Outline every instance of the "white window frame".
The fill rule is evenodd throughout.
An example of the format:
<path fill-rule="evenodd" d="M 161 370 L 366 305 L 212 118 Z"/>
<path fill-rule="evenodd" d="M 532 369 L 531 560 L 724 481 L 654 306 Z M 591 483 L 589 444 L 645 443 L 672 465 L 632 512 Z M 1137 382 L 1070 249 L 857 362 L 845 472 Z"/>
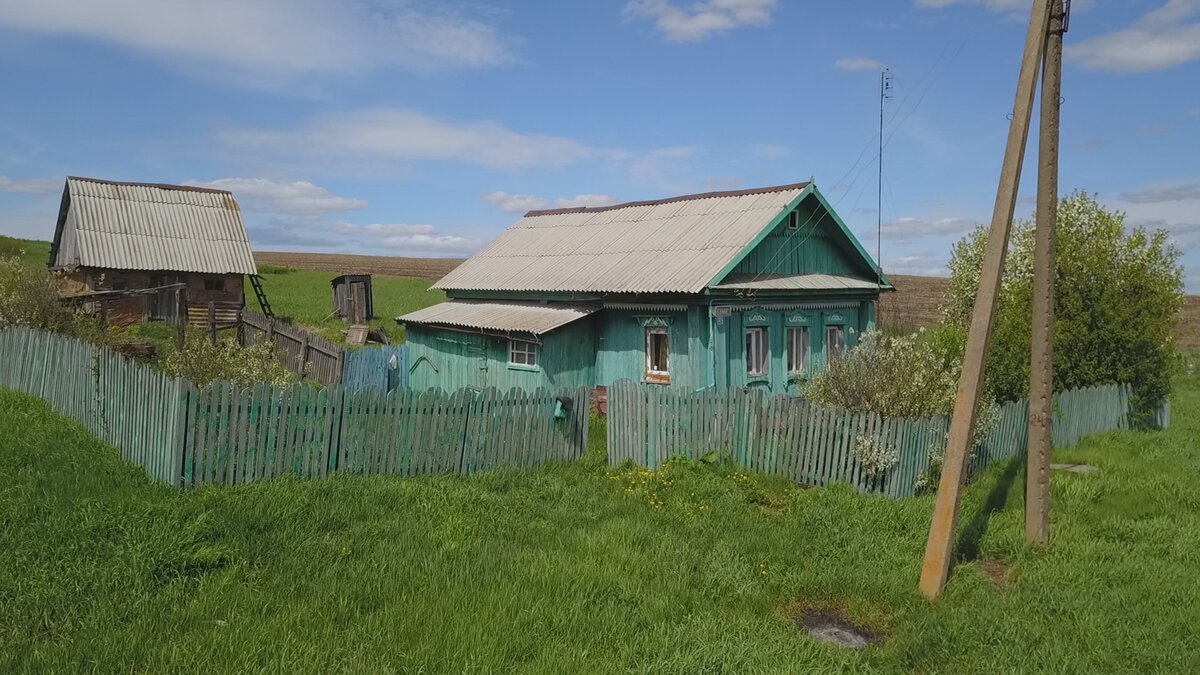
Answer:
<path fill-rule="evenodd" d="M 827 358 L 840 358 L 846 353 L 846 333 L 845 326 L 835 324 L 825 326 L 825 349 Z M 840 343 L 840 347 L 835 349 L 834 345 L 835 341 L 831 339 L 831 333 L 835 331 Z"/>
<path fill-rule="evenodd" d="M 645 366 L 644 381 L 655 383 L 670 383 L 670 336 L 668 327 L 654 326 L 646 326 L 645 331 Z M 654 335 L 661 335 L 666 343 L 666 357 L 667 361 L 662 369 L 654 368 L 654 358 L 653 339 Z"/>
<path fill-rule="evenodd" d="M 536 369 L 538 366 L 538 343 L 531 341 L 514 338 L 510 338 L 509 343 L 509 357 L 508 364 L 513 367 L 519 368 Z"/>
<path fill-rule="evenodd" d="M 810 363 L 811 343 L 811 337 L 807 325 L 798 327 L 787 327 L 786 334 L 786 352 L 788 372 L 789 376 L 803 375 L 808 372 Z"/>
<path fill-rule="evenodd" d="M 764 326 L 753 326 L 745 328 L 746 348 L 746 374 L 748 378 L 764 378 L 768 376 L 770 368 L 770 349 L 768 328 Z"/>

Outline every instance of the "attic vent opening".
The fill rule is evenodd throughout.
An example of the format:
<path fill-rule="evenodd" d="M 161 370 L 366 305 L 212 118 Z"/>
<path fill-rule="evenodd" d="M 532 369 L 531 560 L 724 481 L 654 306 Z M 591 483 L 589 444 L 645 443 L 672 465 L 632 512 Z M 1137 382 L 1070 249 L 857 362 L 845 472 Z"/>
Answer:
<path fill-rule="evenodd" d="M 790 230 L 795 230 L 799 228 L 800 222 L 799 213 L 794 210 L 789 213 L 787 224 L 787 228 Z"/>

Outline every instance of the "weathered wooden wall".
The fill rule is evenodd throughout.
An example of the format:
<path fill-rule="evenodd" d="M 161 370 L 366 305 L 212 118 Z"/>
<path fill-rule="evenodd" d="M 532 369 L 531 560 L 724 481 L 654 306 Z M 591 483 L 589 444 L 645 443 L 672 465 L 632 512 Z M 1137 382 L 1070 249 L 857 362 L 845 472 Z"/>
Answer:
<path fill-rule="evenodd" d="M 242 324 L 241 337 L 243 345 L 248 345 L 261 336 L 273 345 L 280 362 L 291 371 L 300 375 L 302 379 L 329 386 L 341 383 L 343 369 L 344 349 L 324 339 L 275 318 L 269 318 L 257 312 L 245 309 L 242 313 Z"/>

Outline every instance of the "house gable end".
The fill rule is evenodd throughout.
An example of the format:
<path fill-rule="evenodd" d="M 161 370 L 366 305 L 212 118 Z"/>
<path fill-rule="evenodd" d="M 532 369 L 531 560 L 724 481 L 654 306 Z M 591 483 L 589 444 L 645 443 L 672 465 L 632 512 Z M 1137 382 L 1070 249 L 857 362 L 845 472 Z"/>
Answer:
<path fill-rule="evenodd" d="M 874 281 L 879 274 L 875 263 L 825 199 L 812 185 L 792 207 L 769 225 L 761 236 L 721 275 L 711 285 L 715 285 L 730 276 L 802 275 L 819 274 L 856 277 Z M 884 287 L 891 286 L 886 277 L 882 278 Z"/>

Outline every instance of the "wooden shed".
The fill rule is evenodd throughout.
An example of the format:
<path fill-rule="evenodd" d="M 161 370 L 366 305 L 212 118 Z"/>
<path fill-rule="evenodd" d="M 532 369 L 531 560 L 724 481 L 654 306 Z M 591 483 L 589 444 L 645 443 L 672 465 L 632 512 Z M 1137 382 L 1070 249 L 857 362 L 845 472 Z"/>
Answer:
<path fill-rule="evenodd" d="M 857 341 L 861 332 L 874 323 L 876 300 L 892 286 L 812 182 L 748 190 L 707 193 L 609 206 L 532 211 L 434 286 L 448 293 L 448 302 L 398 317 L 408 330 L 411 387 L 568 388 L 610 384 L 622 378 L 682 389 L 753 387 L 777 393 L 798 392 L 804 380 Z"/>
<path fill-rule="evenodd" d="M 333 294 L 333 309 L 334 315 L 353 324 L 360 324 L 374 318 L 372 292 L 372 279 L 370 274 L 349 274 L 336 277 L 331 282 Z"/>
<path fill-rule="evenodd" d="M 239 207 L 229 191 L 189 186 L 109 181 L 91 178 L 67 177 L 52 245 L 49 267 L 63 274 L 62 294 L 79 299 L 112 297 L 108 302 L 108 319 L 123 325 L 150 320 L 175 321 L 185 316 L 190 324 L 237 325 L 244 305 L 244 277 L 249 276 L 255 281 L 257 272 Z"/>

